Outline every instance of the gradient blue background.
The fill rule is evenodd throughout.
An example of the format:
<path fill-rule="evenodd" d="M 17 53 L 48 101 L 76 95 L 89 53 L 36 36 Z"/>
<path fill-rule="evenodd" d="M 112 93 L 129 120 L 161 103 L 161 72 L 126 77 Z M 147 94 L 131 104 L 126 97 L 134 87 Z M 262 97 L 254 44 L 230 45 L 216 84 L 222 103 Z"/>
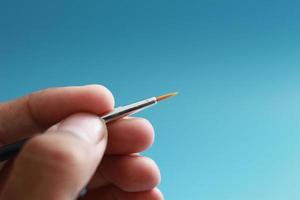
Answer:
<path fill-rule="evenodd" d="M 229 0 L 214 0 L 198 1 L 194 0 L 104 1 L 54 0 L 50 1 L 30 0 L 26 1 L 0 0 L 0 100 L 4 101 L 47 87 L 98 83 L 106 85 L 114 94 L 118 105 L 129 103 L 135 100 L 172 91 L 180 91 L 179 96 L 141 114 L 152 121 L 156 129 L 156 142 L 152 149 L 144 153 L 155 159 L 161 168 L 163 180 L 160 186 L 167 199 L 174 200 L 191 199 L 220 200 L 288 200 L 300 198 L 300 65 L 300 2 L 295 0 L 251 1 Z"/>

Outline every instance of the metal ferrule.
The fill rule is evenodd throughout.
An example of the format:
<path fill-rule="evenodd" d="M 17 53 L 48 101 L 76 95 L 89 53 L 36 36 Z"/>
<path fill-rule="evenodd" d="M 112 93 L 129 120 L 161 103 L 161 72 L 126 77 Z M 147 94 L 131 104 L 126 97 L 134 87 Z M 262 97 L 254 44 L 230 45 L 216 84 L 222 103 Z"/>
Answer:
<path fill-rule="evenodd" d="M 153 105 L 157 103 L 157 99 L 154 97 L 144 100 L 131 104 L 125 106 L 119 107 L 115 109 L 110 113 L 101 117 L 106 123 L 122 118 L 126 116 L 131 115 Z"/>

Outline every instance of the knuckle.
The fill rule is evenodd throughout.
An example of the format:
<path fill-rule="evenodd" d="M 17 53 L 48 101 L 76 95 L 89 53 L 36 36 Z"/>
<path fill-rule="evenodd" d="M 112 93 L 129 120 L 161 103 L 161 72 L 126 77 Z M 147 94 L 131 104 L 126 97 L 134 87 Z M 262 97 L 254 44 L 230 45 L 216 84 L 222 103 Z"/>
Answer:
<path fill-rule="evenodd" d="M 79 167 L 83 165 L 85 161 L 85 156 L 83 156 L 87 153 L 81 150 L 85 148 L 82 148 L 79 150 L 72 145 L 68 145 L 65 141 L 60 141 L 56 136 L 56 138 L 49 136 L 37 136 L 29 141 L 24 148 L 25 157 L 32 159 L 40 163 L 45 163 L 50 166 L 62 169 L 70 170 L 70 168 L 75 170 Z"/>
<path fill-rule="evenodd" d="M 51 151 L 49 151 L 48 156 L 49 157 L 54 161 L 58 163 L 64 163 L 64 165 L 73 166 L 71 167 L 77 166 L 81 166 L 83 162 L 83 156 L 77 151 L 73 148 L 61 148 L 57 149 L 51 149 Z"/>

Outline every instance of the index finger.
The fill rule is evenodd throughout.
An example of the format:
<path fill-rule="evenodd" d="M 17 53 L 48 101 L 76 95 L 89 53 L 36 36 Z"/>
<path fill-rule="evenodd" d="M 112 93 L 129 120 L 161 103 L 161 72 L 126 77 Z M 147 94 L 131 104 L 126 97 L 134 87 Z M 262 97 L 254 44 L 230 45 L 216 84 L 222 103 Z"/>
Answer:
<path fill-rule="evenodd" d="M 114 98 L 110 91 L 103 86 L 99 85 L 87 85 L 89 86 L 73 87 L 66 87 L 49 89 L 33 93 L 32 94 L 10 102 L 0 104 L 0 139 L 2 143 L 10 143 L 22 138 L 28 137 L 36 133 L 41 132 L 70 115 L 77 112 L 87 112 L 99 115 L 106 113 L 112 110 L 114 106 Z"/>

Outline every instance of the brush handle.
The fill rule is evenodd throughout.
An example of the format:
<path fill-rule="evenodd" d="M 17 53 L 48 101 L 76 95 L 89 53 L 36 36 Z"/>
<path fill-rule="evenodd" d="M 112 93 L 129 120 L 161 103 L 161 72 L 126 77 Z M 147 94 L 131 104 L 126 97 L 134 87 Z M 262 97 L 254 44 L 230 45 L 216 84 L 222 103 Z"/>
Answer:
<path fill-rule="evenodd" d="M 8 144 L 0 147 L 0 162 L 3 161 L 8 160 L 13 158 L 19 153 L 21 149 L 24 145 L 29 139 L 30 138 L 25 138 L 27 139 L 23 139 L 11 144 Z"/>

